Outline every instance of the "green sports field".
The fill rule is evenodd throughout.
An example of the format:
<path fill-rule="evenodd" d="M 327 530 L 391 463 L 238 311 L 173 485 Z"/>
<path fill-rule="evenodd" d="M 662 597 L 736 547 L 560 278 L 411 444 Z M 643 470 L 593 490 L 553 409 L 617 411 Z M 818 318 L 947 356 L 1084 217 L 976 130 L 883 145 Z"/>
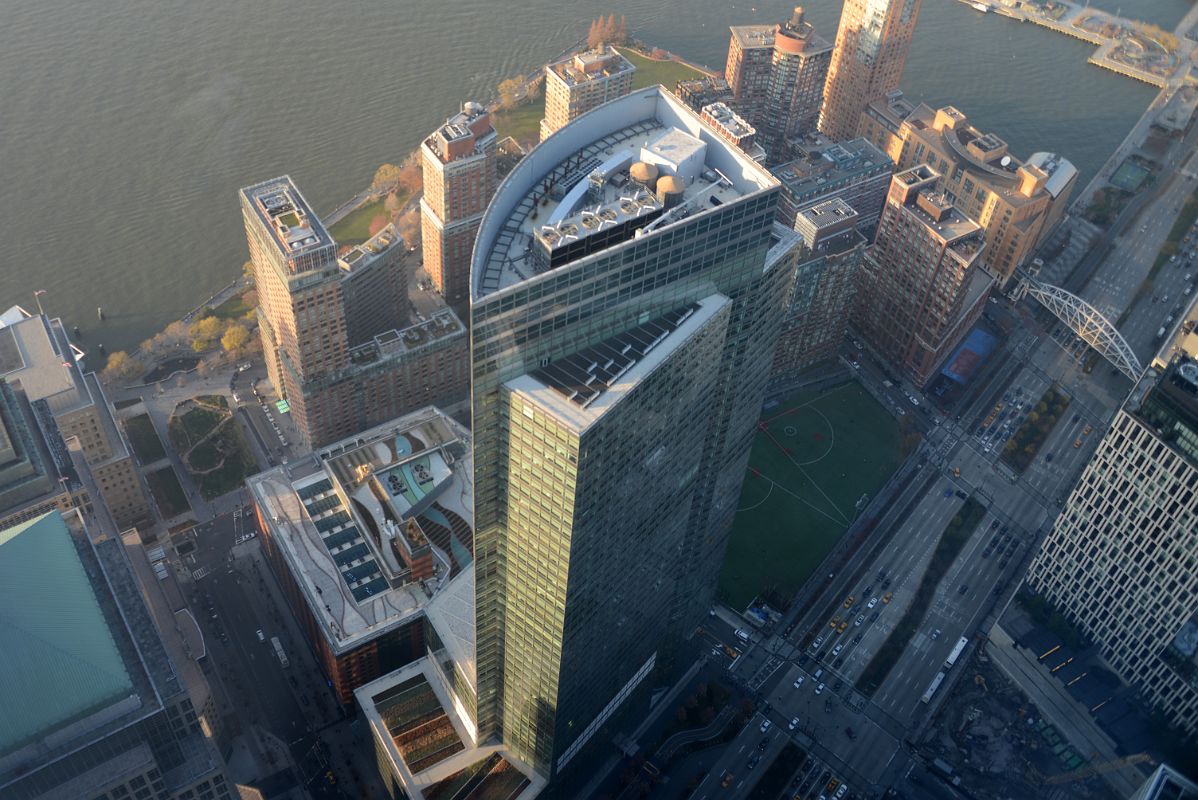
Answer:
<path fill-rule="evenodd" d="M 734 609 L 743 609 L 761 591 L 772 587 L 787 598 L 798 589 L 855 518 L 857 501 L 865 494 L 873 495 L 889 478 L 900 463 L 902 438 L 897 422 L 855 381 L 818 393 L 799 393 L 764 412 L 754 444 L 720 581 L 719 597 Z"/>

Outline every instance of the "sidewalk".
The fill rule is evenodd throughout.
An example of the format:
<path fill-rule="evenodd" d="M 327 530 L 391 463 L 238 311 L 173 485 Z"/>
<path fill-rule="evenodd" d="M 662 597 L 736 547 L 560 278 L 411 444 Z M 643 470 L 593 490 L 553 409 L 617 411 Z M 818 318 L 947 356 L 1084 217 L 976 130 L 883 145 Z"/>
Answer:
<path fill-rule="evenodd" d="M 1077 752 L 1093 762 L 1106 762 L 1119 758 L 1114 740 L 1102 731 L 1084 706 L 1065 693 L 1060 685 L 1044 665 L 1037 661 L 1033 654 L 1017 646 L 1012 638 L 998 623 L 991 629 L 987 652 L 1001 671 L 1005 674 L 1026 694 L 1042 715 L 1058 728 Z M 1103 778 L 1121 796 L 1130 797 L 1143 782 L 1144 776 L 1133 766 L 1104 773 Z"/>

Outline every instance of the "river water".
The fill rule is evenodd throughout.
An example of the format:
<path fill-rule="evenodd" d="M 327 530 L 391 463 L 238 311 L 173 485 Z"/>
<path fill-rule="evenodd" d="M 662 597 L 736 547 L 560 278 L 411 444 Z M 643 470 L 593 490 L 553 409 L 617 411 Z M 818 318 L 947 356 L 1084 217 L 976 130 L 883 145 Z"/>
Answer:
<path fill-rule="evenodd" d="M 575 0 L 444 0 L 438 3 L 403 0 L 104 0 L 0 0 L 0 305 L 33 303 L 32 290 L 44 289 L 45 310 L 85 329 L 84 347 L 130 348 L 237 276 L 247 254 L 235 191 L 242 185 L 290 172 L 317 210 L 324 214 L 363 187 L 379 163 L 400 158 L 465 98 L 487 99 L 499 79 L 535 68 L 585 32 L 590 16 L 601 11 L 626 15 L 634 34 L 699 62 L 723 67 L 730 25 L 775 21 L 787 16 L 790 4 L 776 0 L 730 3 L 719 0 L 611 0 L 601 8 Z M 1155 89 L 1085 64 L 1093 48 L 1049 31 L 978 13 L 954 0 L 926 0 L 903 82 L 909 96 L 935 104 L 953 103 L 1025 157 L 1038 149 L 1060 152 L 1080 167 L 1083 183 L 1119 143 L 1154 95 Z M 1143 19 L 1171 28 L 1183 15 L 1189 0 L 1138 0 L 1123 3 Z M 829 39 L 833 38 L 841 0 L 810 0 L 808 16 Z M 1094 5 L 1117 10 L 1114 0 L 1095 0 Z M 96 306 L 103 306 L 108 321 L 97 323 Z"/>

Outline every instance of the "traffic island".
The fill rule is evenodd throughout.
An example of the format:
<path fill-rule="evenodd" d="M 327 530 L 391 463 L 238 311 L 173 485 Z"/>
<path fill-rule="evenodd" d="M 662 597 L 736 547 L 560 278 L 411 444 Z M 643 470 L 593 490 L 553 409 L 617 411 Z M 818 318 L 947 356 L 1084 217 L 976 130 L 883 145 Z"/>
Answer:
<path fill-rule="evenodd" d="M 1044 394 L 1003 448 L 1001 460 L 1019 475 L 1028 468 L 1056 425 L 1066 412 L 1071 401 L 1070 397 L 1062 392 L 1055 383 Z"/>

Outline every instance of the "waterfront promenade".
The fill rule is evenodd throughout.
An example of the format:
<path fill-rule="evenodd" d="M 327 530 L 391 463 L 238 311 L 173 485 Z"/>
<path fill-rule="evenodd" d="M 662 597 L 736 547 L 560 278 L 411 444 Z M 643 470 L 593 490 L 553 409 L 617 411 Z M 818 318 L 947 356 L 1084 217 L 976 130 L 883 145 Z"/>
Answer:
<path fill-rule="evenodd" d="M 1046 11 L 1038 11 L 1025 5 L 1016 6 L 1005 0 L 959 0 L 963 3 L 984 13 L 990 12 L 1023 22 L 1029 22 L 1096 45 L 1099 49 L 1088 59 L 1090 63 L 1166 90 L 1182 82 L 1189 74 L 1196 43 L 1185 35 L 1198 23 L 1194 8 L 1188 12 L 1171 35 L 1176 38 L 1176 46 L 1171 49 L 1149 37 L 1145 32 L 1149 27 L 1140 22 L 1065 0 L 1053 0 L 1052 5 L 1064 11 L 1056 14 Z"/>

